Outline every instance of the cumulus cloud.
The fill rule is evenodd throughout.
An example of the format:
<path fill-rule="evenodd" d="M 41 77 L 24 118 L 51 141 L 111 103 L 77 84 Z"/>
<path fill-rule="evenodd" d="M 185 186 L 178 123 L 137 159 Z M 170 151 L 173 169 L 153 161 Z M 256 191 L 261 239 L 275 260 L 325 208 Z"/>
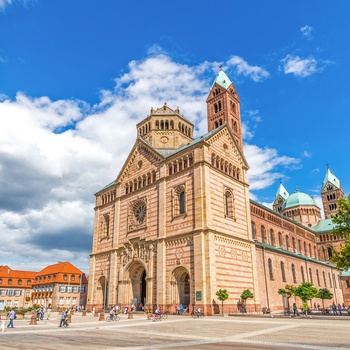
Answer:
<path fill-rule="evenodd" d="M 302 34 L 303 37 L 309 40 L 313 37 L 312 36 L 313 27 L 308 25 L 306 25 L 302 27 L 301 26 L 300 30 Z"/>
<path fill-rule="evenodd" d="M 264 69 L 258 66 L 252 66 L 247 63 L 244 59 L 238 56 L 232 56 L 226 63 L 227 66 L 231 67 L 231 66 L 235 68 L 237 73 L 237 74 L 249 77 L 253 80 L 257 82 L 261 82 L 269 77 L 269 73 Z"/>
<path fill-rule="evenodd" d="M 317 61 L 316 59 L 311 56 L 307 58 L 303 59 L 298 56 L 293 56 L 292 54 L 288 54 L 286 57 L 281 60 L 281 64 L 279 68 L 281 70 L 286 74 L 293 74 L 299 77 L 306 77 L 314 74 L 318 72 L 322 72 L 327 65 L 331 64 L 331 62 L 322 60 Z"/>
<path fill-rule="evenodd" d="M 19 92 L 13 101 L 4 95 L 0 103 L 1 126 L 0 131 L 0 233 L 6 239 L 2 241 L 2 264 L 9 264 L 13 268 L 38 270 L 59 260 L 68 260 L 87 272 L 92 239 L 95 199 L 93 194 L 116 178 L 136 139 L 136 124 L 147 116 L 151 107 L 158 108 L 165 102 L 172 108 L 180 107 L 180 112 L 196 126 L 195 137 L 204 134 L 207 130 L 205 101 L 214 77 L 213 70 L 219 67 L 219 62 L 203 62 L 195 66 L 191 66 L 175 62 L 168 56 L 154 48 L 147 58 L 129 63 L 127 72 L 116 78 L 114 90 L 101 90 L 100 102 L 92 106 L 83 101 L 71 100 L 52 101 L 49 97 L 32 98 Z M 283 167 L 295 166 L 299 162 L 295 159 L 277 155 L 277 150 L 245 144 L 246 156 L 251 168 L 249 176 L 252 190 L 260 189 L 270 186 L 276 178 L 280 178 Z M 236 63 L 237 74 L 257 81 L 269 75 L 258 67 L 245 66 L 243 70 Z M 258 111 L 247 111 L 250 130 L 261 120 Z M 245 142 L 252 141 L 247 132 Z"/>

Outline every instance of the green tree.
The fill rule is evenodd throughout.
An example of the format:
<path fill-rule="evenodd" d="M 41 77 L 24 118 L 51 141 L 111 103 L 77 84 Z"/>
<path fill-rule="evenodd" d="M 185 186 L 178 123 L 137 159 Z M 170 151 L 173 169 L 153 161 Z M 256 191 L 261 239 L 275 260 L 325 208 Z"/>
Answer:
<path fill-rule="evenodd" d="M 314 298 L 317 297 L 318 293 L 318 291 L 316 287 L 314 287 L 312 283 L 308 282 L 303 282 L 302 284 L 296 287 L 294 291 L 294 295 L 298 297 L 304 302 L 305 302 Z"/>
<path fill-rule="evenodd" d="M 254 296 L 252 292 L 248 289 L 247 289 L 243 291 L 240 297 L 242 299 L 243 303 L 243 307 L 242 312 L 246 312 L 245 306 L 246 308 L 246 302 L 248 298 L 254 298 Z"/>
<path fill-rule="evenodd" d="M 224 301 L 228 299 L 229 295 L 230 294 L 228 294 L 226 289 L 221 289 L 217 291 L 216 294 L 218 297 L 218 298 L 222 303 L 222 315 L 223 313 L 223 305 Z"/>
<path fill-rule="evenodd" d="M 350 267 L 350 193 L 348 196 L 343 198 L 339 199 L 338 206 L 339 208 L 336 216 L 332 216 L 332 221 L 335 225 L 335 227 L 332 231 L 332 235 L 337 236 L 345 236 L 346 238 L 344 246 L 340 248 L 338 252 L 334 251 L 333 254 L 332 261 L 336 263 L 338 268 L 349 269 Z"/>
<path fill-rule="evenodd" d="M 324 299 L 332 299 L 333 295 L 327 288 L 322 288 L 324 289 L 319 289 L 317 297 L 321 299 L 322 299 L 322 307 L 324 310 Z"/>
<path fill-rule="evenodd" d="M 289 302 L 289 298 L 295 295 L 295 287 L 287 284 L 285 287 L 286 288 L 282 288 L 278 289 L 278 294 L 282 295 L 283 296 L 287 297 L 288 309 L 290 308 Z"/>

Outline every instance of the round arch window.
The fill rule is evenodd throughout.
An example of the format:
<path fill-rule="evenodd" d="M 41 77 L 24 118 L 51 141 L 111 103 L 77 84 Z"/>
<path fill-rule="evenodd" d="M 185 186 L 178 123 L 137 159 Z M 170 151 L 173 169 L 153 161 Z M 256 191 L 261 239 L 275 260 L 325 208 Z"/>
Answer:
<path fill-rule="evenodd" d="M 138 224 L 143 224 L 146 218 L 146 204 L 144 203 L 139 203 L 135 206 L 134 211 L 135 220 L 136 220 Z"/>

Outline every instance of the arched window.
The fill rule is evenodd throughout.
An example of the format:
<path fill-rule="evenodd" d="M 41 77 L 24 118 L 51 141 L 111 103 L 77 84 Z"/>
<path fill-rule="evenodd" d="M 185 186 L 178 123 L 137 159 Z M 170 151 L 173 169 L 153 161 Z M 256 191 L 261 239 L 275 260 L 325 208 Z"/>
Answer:
<path fill-rule="evenodd" d="M 265 227 L 263 226 L 261 226 L 261 242 L 264 243 L 265 243 Z"/>
<path fill-rule="evenodd" d="M 291 266 L 292 271 L 293 283 L 297 283 L 296 279 L 296 275 L 295 266 L 293 263 Z"/>
<path fill-rule="evenodd" d="M 306 242 L 304 242 L 304 255 L 307 256 L 307 253 Z"/>
<path fill-rule="evenodd" d="M 316 269 L 316 275 L 318 286 L 320 286 L 320 282 L 319 273 L 318 269 Z"/>
<path fill-rule="evenodd" d="M 330 286 L 332 288 L 333 287 L 332 284 L 331 274 L 329 273 L 328 272 Z"/>
<path fill-rule="evenodd" d="M 309 273 L 310 281 L 313 285 L 313 281 L 312 270 L 313 269 L 309 268 Z"/>
<path fill-rule="evenodd" d="M 292 239 L 292 249 L 294 253 L 296 250 L 295 242 L 295 238 L 293 236 Z"/>
<path fill-rule="evenodd" d="M 230 190 L 226 190 L 225 193 L 225 214 L 227 217 L 234 218 L 234 197 L 231 191 Z"/>
<path fill-rule="evenodd" d="M 179 186 L 174 189 L 173 202 L 173 215 L 175 216 L 182 215 L 186 213 L 186 209 L 185 192 L 185 186 L 181 185 L 182 186 Z"/>
<path fill-rule="evenodd" d="M 253 222 L 251 222 L 252 237 L 252 239 L 255 239 L 255 223 Z"/>
<path fill-rule="evenodd" d="M 305 282 L 304 270 L 303 266 L 301 266 L 301 270 L 302 282 Z"/>
<path fill-rule="evenodd" d="M 12 278 L 8 279 L 8 284 L 11 285 L 12 285 L 12 279 L 10 279 Z"/>
<path fill-rule="evenodd" d="M 283 247 L 282 240 L 282 236 L 281 232 L 278 232 L 278 242 L 280 247 Z"/>
<path fill-rule="evenodd" d="M 288 235 L 285 236 L 286 244 L 286 250 L 289 250 L 289 239 Z"/>
<path fill-rule="evenodd" d="M 301 241 L 302 240 L 298 239 L 298 252 L 301 253 Z"/>
<path fill-rule="evenodd" d="M 281 265 L 281 269 L 282 281 L 285 282 L 286 282 L 285 270 L 284 266 L 284 262 L 282 261 L 281 260 L 280 267 Z"/>
<path fill-rule="evenodd" d="M 269 275 L 270 280 L 274 280 L 273 276 L 272 261 L 269 257 L 268 261 L 268 265 Z"/>
<path fill-rule="evenodd" d="M 272 229 L 270 229 L 270 245 L 274 246 L 275 245 L 274 234 L 274 233 Z"/>
<path fill-rule="evenodd" d="M 18 285 L 22 285 L 22 280 L 20 278 L 18 281 Z"/>
<path fill-rule="evenodd" d="M 327 247 L 328 259 L 331 259 L 332 257 L 332 248 L 331 247 Z"/>
<path fill-rule="evenodd" d="M 324 287 L 327 287 L 326 276 L 325 277 L 325 273 L 324 270 L 322 274 L 323 274 Z"/>

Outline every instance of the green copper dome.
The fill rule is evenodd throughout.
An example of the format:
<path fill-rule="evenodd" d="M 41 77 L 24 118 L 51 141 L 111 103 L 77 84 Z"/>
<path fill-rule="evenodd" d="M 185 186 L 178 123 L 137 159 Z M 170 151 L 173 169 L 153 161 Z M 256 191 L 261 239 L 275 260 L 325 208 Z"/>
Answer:
<path fill-rule="evenodd" d="M 316 203 L 312 197 L 304 193 L 300 192 L 295 192 L 287 198 L 282 207 L 282 210 L 298 206 L 316 206 L 318 207 Z"/>

